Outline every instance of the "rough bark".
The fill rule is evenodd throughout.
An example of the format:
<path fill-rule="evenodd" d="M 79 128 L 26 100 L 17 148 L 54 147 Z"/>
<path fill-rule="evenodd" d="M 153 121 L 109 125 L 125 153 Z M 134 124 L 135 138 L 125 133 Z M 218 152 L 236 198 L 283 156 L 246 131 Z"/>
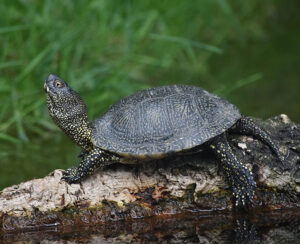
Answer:
<path fill-rule="evenodd" d="M 62 170 L 56 170 L 42 179 L 36 179 L 6 188 L 0 192 L 0 231 L 4 232 L 31 228 L 55 226 L 93 225 L 109 221 L 132 219 L 150 216 L 181 213 L 191 211 L 232 210 L 231 192 L 222 174 L 218 169 L 218 163 L 213 154 L 204 151 L 194 155 L 187 155 L 175 156 L 162 160 L 147 162 L 136 166 L 116 164 L 96 173 L 81 183 L 69 185 L 60 179 L 62 175 Z M 245 163 L 252 167 L 258 187 L 256 192 L 254 209 L 267 209 L 300 208 L 300 127 L 290 121 L 286 115 L 281 115 L 265 121 L 256 119 L 257 123 L 269 131 L 276 142 L 281 145 L 282 152 L 289 152 L 287 159 L 282 164 L 273 154 L 268 147 L 252 137 L 237 135 L 230 135 L 230 143 L 238 156 Z"/>

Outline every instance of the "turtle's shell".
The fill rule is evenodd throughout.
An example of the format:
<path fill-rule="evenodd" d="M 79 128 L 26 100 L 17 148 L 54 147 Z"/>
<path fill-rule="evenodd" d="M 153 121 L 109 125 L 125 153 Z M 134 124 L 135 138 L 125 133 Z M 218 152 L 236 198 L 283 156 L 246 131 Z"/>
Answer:
<path fill-rule="evenodd" d="M 105 114 L 93 122 L 92 140 L 94 145 L 98 147 L 118 154 L 124 156 L 141 158 L 148 157 L 153 158 L 158 157 L 162 157 L 171 153 L 189 149 L 202 144 L 206 142 L 210 139 L 222 133 L 234 125 L 241 115 L 237 108 L 226 100 L 210 93 L 198 87 L 183 85 L 175 85 L 171 86 L 164 86 L 147 89 L 121 99 L 109 108 Z"/>

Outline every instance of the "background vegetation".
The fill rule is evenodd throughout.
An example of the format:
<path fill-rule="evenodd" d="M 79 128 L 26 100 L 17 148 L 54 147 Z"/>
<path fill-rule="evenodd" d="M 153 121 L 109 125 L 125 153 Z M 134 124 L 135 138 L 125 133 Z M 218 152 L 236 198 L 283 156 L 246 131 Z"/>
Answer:
<path fill-rule="evenodd" d="M 55 73 L 70 83 L 84 98 L 88 106 L 89 118 L 94 118 L 106 110 L 108 106 L 119 98 L 147 87 L 176 83 L 195 84 L 227 98 L 239 107 L 244 114 L 265 118 L 283 113 L 287 114 L 294 120 L 300 122 L 299 98 L 300 17 L 298 13 L 300 2 L 289 0 L 284 1 L 274 0 L 265 1 L 255 0 L 243 2 L 235 0 L 163 1 L 99 1 L 47 0 L 43 1 L 31 0 L 2 1 L 0 10 L 0 188 L 34 177 L 44 176 L 56 168 L 66 168 L 77 161 L 76 155 L 79 151 L 54 124 L 48 116 L 43 89 L 43 81 L 49 73 Z"/>

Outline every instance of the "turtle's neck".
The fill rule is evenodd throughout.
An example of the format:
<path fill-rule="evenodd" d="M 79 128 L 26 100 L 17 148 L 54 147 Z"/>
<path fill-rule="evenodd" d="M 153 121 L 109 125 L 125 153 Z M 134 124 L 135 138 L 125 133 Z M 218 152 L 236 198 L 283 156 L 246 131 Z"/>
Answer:
<path fill-rule="evenodd" d="M 66 123 L 66 127 L 61 129 L 71 138 L 71 140 L 74 142 L 83 149 L 88 151 L 92 149 L 91 136 L 92 129 L 91 128 L 90 124 L 87 119 L 87 118 L 86 114 L 84 117 L 75 117 Z"/>
<path fill-rule="evenodd" d="M 53 120 L 71 139 L 74 142 L 83 149 L 88 151 L 92 149 L 91 136 L 92 129 L 87 117 L 86 109 L 86 105 L 83 103 L 78 104 L 69 106 L 63 106 L 59 107 L 53 104 L 49 95 L 47 99 L 49 112 Z"/>

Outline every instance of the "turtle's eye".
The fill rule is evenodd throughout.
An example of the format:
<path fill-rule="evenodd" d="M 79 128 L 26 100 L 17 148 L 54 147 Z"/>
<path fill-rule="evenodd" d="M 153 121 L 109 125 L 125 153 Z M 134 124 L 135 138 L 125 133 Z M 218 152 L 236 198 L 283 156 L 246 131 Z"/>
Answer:
<path fill-rule="evenodd" d="M 64 85 L 64 83 L 58 80 L 54 81 L 53 85 L 54 83 L 54 87 L 58 88 L 62 88 Z"/>

